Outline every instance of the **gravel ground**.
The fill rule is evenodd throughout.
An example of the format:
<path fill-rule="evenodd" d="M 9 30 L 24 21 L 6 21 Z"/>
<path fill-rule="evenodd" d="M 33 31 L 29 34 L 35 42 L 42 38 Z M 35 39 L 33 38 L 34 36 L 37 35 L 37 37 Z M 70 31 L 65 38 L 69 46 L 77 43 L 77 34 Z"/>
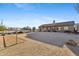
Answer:
<path fill-rule="evenodd" d="M 23 42 L 21 43 L 19 43 L 15 45 L 5 48 L 1 50 L 0 51 L 0 55 L 5 56 L 64 56 L 62 55 L 67 56 L 74 56 L 74 55 L 70 50 L 66 48 L 62 48 L 57 46 L 52 45 L 41 42 L 34 40 L 26 37 L 25 38 L 26 34 L 22 34 L 17 36 L 19 37 L 18 42 Z M 20 41 L 19 40 L 19 39 L 23 39 Z M 11 40 L 15 41 L 12 39 L 11 39 Z M 9 38 L 8 35 L 7 37 Z M 8 39 L 8 41 L 9 41 L 9 40 Z"/>
<path fill-rule="evenodd" d="M 44 42 L 51 44 L 52 44 L 62 47 L 66 41 L 71 40 L 75 40 L 79 41 L 79 33 L 78 35 L 74 34 L 63 33 L 53 32 L 37 32 L 33 33 L 29 33 L 28 36 L 32 38 L 34 38 L 34 40 L 36 40 Z"/>

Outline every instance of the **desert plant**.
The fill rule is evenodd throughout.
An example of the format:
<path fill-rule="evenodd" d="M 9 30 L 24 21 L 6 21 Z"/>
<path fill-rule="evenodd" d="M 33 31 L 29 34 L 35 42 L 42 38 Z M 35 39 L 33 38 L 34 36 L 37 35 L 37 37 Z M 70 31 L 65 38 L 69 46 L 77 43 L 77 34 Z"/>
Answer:
<path fill-rule="evenodd" d="M 0 31 L 2 31 L 6 30 L 6 27 L 4 25 L 0 25 Z"/>
<path fill-rule="evenodd" d="M 74 46 L 78 45 L 77 44 L 74 40 L 68 40 L 66 43 L 66 44 Z"/>
<path fill-rule="evenodd" d="M 4 30 L 6 30 L 6 27 L 4 25 L 0 25 L 0 31 L 3 31 L 2 35 L 3 37 L 3 44 L 5 48 L 6 46 L 5 39 L 4 35 L 5 36 Z"/>
<path fill-rule="evenodd" d="M 26 27 L 21 28 L 24 30 L 28 30 L 32 29 L 28 26 Z"/>

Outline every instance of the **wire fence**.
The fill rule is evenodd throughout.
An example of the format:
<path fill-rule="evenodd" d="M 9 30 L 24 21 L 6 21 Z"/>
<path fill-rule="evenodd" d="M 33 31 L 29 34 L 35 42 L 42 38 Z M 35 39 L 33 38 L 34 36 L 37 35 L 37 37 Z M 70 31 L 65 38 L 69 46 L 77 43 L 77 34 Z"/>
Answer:
<path fill-rule="evenodd" d="M 17 30 L 13 32 L 1 32 L 0 35 L 0 49 L 8 47 L 19 43 L 20 42 L 20 38 L 18 37 L 19 33 L 18 34 Z M 22 39 L 21 40 L 22 42 Z"/>
<path fill-rule="evenodd" d="M 17 41 L 15 41 L 19 38 L 16 38 L 16 34 L 12 34 L 8 35 L 9 34 L 2 34 L 4 35 L 0 35 L 0 48 L 6 48 L 6 47 L 17 43 Z"/>

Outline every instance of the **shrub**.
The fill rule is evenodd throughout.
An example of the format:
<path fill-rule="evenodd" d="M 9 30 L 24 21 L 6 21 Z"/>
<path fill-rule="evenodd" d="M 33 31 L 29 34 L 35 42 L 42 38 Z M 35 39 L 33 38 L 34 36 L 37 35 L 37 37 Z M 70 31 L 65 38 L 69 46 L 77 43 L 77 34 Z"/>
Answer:
<path fill-rule="evenodd" d="M 66 44 L 76 46 L 77 44 L 74 40 L 70 40 L 66 42 Z"/>
<path fill-rule="evenodd" d="M 6 30 L 6 27 L 4 25 L 0 25 L 0 31 L 2 31 Z"/>

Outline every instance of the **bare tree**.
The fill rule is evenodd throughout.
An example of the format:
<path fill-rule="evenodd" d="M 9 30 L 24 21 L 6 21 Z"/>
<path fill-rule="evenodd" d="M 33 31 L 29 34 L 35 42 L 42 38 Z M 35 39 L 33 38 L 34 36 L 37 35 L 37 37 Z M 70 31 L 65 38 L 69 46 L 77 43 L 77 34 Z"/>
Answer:
<path fill-rule="evenodd" d="M 79 3 L 74 3 L 73 5 L 75 9 L 77 12 L 78 14 L 79 12 Z"/>
<path fill-rule="evenodd" d="M 33 27 L 32 29 L 34 33 L 36 29 L 36 28 L 37 27 Z"/>
<path fill-rule="evenodd" d="M 75 3 L 73 4 L 74 8 L 78 14 L 79 16 L 79 3 Z M 76 23 L 77 29 L 75 26 L 74 31 L 75 32 L 76 31 L 77 33 L 79 29 L 78 28 L 79 25 L 77 24 Z"/>

